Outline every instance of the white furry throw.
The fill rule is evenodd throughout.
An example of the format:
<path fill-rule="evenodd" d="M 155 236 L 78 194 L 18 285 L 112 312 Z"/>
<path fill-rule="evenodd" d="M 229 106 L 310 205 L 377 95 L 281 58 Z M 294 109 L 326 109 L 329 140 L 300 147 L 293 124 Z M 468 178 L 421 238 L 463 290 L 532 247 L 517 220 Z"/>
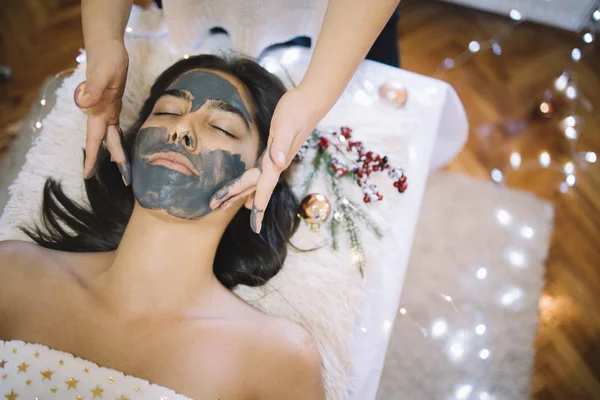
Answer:
<path fill-rule="evenodd" d="M 334 252 L 328 245 L 313 252 L 302 253 L 290 249 L 284 269 L 263 288 L 240 287 L 236 293 L 264 312 L 297 322 L 312 332 L 321 349 L 328 400 L 347 400 L 350 387 L 348 376 L 352 366 L 351 354 L 354 324 L 364 297 L 363 283 L 368 281 L 370 268 L 375 268 L 379 265 L 395 265 L 398 261 L 394 245 L 398 241 L 396 215 L 400 213 L 401 196 L 391 188 L 391 182 L 385 181 L 379 185 L 386 198 L 381 204 L 369 206 L 369 210 L 386 235 L 380 242 L 364 230 L 362 237 L 367 257 L 367 273 L 364 282 L 352 265 L 350 249 L 342 231 L 340 252 Z M 85 197 L 82 176 L 82 150 L 85 142 L 86 116 L 73 103 L 73 93 L 78 83 L 85 79 L 85 64 L 81 64 L 56 92 L 56 105 L 43 122 L 43 127 L 28 153 L 25 164 L 10 189 L 10 197 L 0 221 L 0 239 L 30 240 L 17 228 L 23 224 L 34 223 L 39 220 L 42 189 L 45 181 L 49 176 L 60 180 L 67 195 L 80 200 Z M 367 109 L 347 99 L 341 101 L 321 124 L 323 129 L 339 129 L 343 124 L 354 128 L 355 136 L 364 140 L 368 147 L 388 155 L 393 163 L 401 165 L 406 159 L 405 144 L 408 119 L 399 121 L 398 116 L 375 107 Z M 130 56 L 130 65 L 121 121 L 124 128 L 131 125 L 154 80 L 161 71 L 177 60 L 171 53 L 164 37 L 151 40 L 132 40 L 127 44 Z M 303 226 L 292 240 L 296 246 L 308 248 L 322 241 L 328 230 L 323 228 L 317 235 Z M 351 182 L 343 184 L 348 198 L 361 202 L 362 196 L 358 187 Z M 294 172 L 294 185 L 300 197 L 299 189 L 308 165 L 302 165 Z M 318 180 L 312 188 L 313 192 L 330 193 Z"/>

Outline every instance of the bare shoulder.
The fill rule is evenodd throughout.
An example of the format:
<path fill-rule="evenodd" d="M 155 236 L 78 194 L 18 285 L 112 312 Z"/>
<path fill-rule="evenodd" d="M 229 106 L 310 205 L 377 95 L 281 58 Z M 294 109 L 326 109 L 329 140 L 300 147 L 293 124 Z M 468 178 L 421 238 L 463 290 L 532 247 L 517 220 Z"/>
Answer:
<path fill-rule="evenodd" d="M 31 267 L 38 265 L 38 262 L 42 260 L 45 249 L 35 244 L 17 240 L 9 240 L 5 241 L 0 241 L 0 276 L 13 278 L 31 272 Z M 2 280 L 6 283 L 8 281 Z"/>
<path fill-rule="evenodd" d="M 307 330 L 295 323 L 284 319 L 268 316 L 264 316 L 260 324 L 260 345 L 255 347 L 256 351 L 261 353 L 262 367 L 260 373 L 265 375 L 258 380 L 266 384 L 259 388 L 262 394 L 261 398 L 270 399 L 270 398 L 303 399 L 319 400 L 324 399 L 323 384 L 321 373 L 321 358 L 318 346 L 312 335 Z"/>
<path fill-rule="evenodd" d="M 32 286 L 39 280 L 44 278 L 39 263 L 44 258 L 43 251 L 44 249 L 34 244 L 22 241 L 14 240 L 0 241 L 0 275 L 3 279 L 0 279 L 0 326 L 5 326 L 10 318 L 9 310 L 17 310 L 18 308 L 16 303 L 20 293 L 29 292 Z"/>

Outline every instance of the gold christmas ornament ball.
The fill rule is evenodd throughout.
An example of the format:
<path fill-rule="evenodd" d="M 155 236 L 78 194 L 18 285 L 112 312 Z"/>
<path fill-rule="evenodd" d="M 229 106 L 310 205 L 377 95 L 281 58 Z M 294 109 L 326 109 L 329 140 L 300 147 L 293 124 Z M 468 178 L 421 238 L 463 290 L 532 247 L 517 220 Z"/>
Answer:
<path fill-rule="evenodd" d="M 318 230 L 320 224 L 328 219 L 331 211 L 331 205 L 328 199 L 324 195 L 316 193 L 311 193 L 302 200 L 300 206 L 300 216 L 310 227 L 314 231 Z"/>
<path fill-rule="evenodd" d="M 399 108 L 404 107 L 407 101 L 408 92 L 405 86 L 398 82 L 391 81 L 385 83 L 380 86 L 379 90 L 379 94 L 382 100 Z"/>

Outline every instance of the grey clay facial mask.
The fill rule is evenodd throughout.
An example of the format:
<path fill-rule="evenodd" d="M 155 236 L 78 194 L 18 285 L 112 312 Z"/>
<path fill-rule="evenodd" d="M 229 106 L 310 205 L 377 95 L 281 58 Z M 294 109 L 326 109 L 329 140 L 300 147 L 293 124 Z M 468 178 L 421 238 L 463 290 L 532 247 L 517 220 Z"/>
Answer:
<path fill-rule="evenodd" d="M 134 197 L 144 208 L 162 210 L 175 217 L 192 220 L 199 219 L 212 211 L 209 205 L 210 198 L 219 189 L 232 180 L 240 176 L 246 169 L 246 164 L 241 160 L 241 156 L 225 150 L 200 150 L 199 154 L 192 154 L 184 148 L 183 141 L 175 142 L 169 142 L 168 133 L 166 127 L 151 127 L 141 129 L 137 135 L 134 150 L 132 170 Z M 155 153 L 176 152 L 188 158 L 199 173 L 198 177 L 173 170 L 161 165 L 152 165 L 147 158 Z"/>
<path fill-rule="evenodd" d="M 206 100 L 223 100 L 241 111 L 248 123 L 251 123 L 251 116 L 239 94 L 235 86 L 225 79 L 216 74 L 202 71 L 190 71 L 179 77 L 168 88 L 168 90 L 178 89 L 187 91 L 193 96 L 192 105 L 190 112 L 196 111 L 204 104 Z"/>
<path fill-rule="evenodd" d="M 168 132 L 166 127 L 151 127 L 141 129 L 137 134 L 133 155 L 132 174 L 133 189 L 136 200 L 145 208 L 163 210 L 175 217 L 193 220 L 198 219 L 208 214 L 212 210 L 209 205 L 210 198 L 220 188 L 242 175 L 246 167 L 239 154 L 234 154 L 225 150 L 208 150 L 202 148 L 202 138 L 188 135 L 188 147 L 182 139 L 188 132 L 175 132 L 181 140 L 170 140 L 174 132 Z M 181 89 L 193 95 L 190 113 L 197 111 L 207 100 L 223 100 L 239 110 L 250 125 L 251 117 L 235 86 L 225 79 L 216 74 L 202 71 L 191 71 L 181 76 L 170 85 L 167 90 Z M 199 176 L 189 175 L 170 169 L 165 166 L 152 164 L 148 158 L 159 153 L 169 152 L 178 153 L 188 159 Z M 194 155 L 190 149 L 194 149 Z"/>

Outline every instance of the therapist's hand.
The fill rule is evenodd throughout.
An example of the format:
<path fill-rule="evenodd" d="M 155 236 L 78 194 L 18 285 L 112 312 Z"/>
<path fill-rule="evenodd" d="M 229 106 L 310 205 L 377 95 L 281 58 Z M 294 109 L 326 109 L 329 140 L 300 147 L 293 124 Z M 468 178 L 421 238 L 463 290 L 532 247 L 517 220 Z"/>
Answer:
<path fill-rule="evenodd" d="M 254 197 L 250 225 L 256 233 L 260 232 L 264 213 L 274 189 L 278 182 L 280 175 L 289 165 L 318 122 L 315 118 L 309 96 L 299 87 L 288 92 L 281 98 L 276 107 L 271 123 L 269 139 L 266 150 L 257 163 L 257 167 L 248 170 L 239 178 L 217 191 L 211 200 L 210 205 L 214 210 L 221 206 L 225 207 L 254 192 Z"/>
<path fill-rule="evenodd" d="M 131 181 L 131 170 L 128 156 L 124 150 L 122 132 L 119 127 L 119 120 L 128 66 L 128 55 L 122 41 L 111 39 L 107 39 L 96 43 L 86 48 L 87 61 L 86 80 L 77 87 L 74 94 L 75 101 L 79 108 L 87 109 L 86 157 L 84 165 L 84 178 L 90 178 L 95 172 L 98 151 L 103 141 L 111 155 L 111 159 L 117 164 L 121 172 L 125 184 L 129 185 Z"/>

